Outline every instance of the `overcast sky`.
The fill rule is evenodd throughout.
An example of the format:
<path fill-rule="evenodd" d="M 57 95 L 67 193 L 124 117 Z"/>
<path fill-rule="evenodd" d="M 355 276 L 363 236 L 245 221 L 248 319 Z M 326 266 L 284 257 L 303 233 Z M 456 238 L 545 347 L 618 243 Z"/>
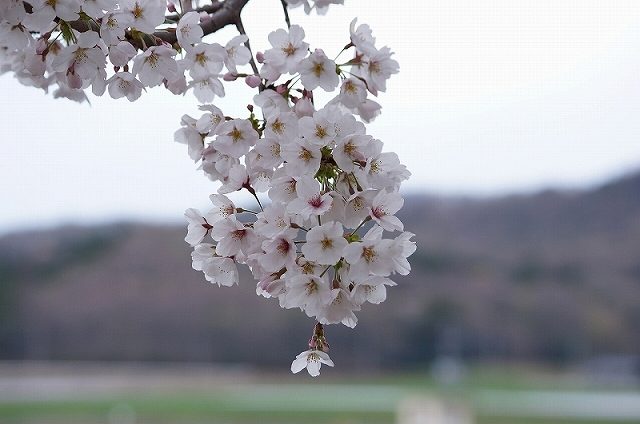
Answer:
<path fill-rule="evenodd" d="M 640 168 L 640 2 L 478 1 L 380 2 L 345 0 L 346 5 L 331 7 L 327 16 L 304 16 L 299 9 L 291 13 L 292 22 L 303 25 L 312 48 L 322 47 L 331 58 L 348 42 L 348 24 L 355 17 L 371 26 L 378 46 L 389 45 L 400 65 L 400 73 L 393 76 L 378 100 L 384 110 L 368 132 L 385 143 L 385 150 L 395 151 L 413 174 L 402 191 L 481 196 L 533 191 L 549 187 L 585 188 Z M 33 88 L 21 86 L 10 74 L 0 76 L 2 143 L 0 164 L 0 232 L 65 223 L 126 219 L 180 222 L 186 207 L 208 208 L 208 195 L 219 187 L 205 178 L 187 156 L 186 146 L 172 142 L 182 114 L 200 115 L 192 92 L 178 98 L 157 87 L 133 104 L 124 99 L 91 98 L 91 105 L 52 98 Z M 251 1 L 243 14 L 254 51 L 268 49 L 266 37 L 271 30 L 284 25 L 278 1 Z M 241 114 L 252 93 L 229 88 L 227 97 L 215 101 L 227 114 Z M 224 44 L 236 33 L 229 28 L 211 39 Z"/>

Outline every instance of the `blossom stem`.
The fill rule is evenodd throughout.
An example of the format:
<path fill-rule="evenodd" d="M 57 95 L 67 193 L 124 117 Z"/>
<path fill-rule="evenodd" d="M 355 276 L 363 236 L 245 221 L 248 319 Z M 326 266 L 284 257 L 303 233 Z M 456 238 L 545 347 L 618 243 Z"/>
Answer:
<path fill-rule="evenodd" d="M 284 15 L 285 21 L 287 25 L 287 28 L 290 29 L 291 25 L 291 24 L 288 12 L 288 8 L 286 3 L 285 0 L 281 0 L 281 1 L 283 8 Z"/>
<path fill-rule="evenodd" d="M 367 222 L 371 220 L 371 218 L 372 217 L 368 216 L 367 217 L 363 219 L 363 220 L 352 232 L 352 234 L 354 234 Z"/>
<path fill-rule="evenodd" d="M 328 270 L 332 267 L 332 265 L 328 265 L 330 266 L 327 266 L 319 276 L 321 278 L 325 275 Z"/>

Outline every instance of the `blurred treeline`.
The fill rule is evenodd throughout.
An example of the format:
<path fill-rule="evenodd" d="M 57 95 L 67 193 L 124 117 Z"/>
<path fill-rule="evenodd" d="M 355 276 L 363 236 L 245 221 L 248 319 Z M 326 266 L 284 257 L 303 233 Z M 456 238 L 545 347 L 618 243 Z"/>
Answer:
<path fill-rule="evenodd" d="M 422 364 L 444 355 L 467 360 L 502 359 L 566 363 L 604 354 L 640 355 L 640 173 L 588 191 L 572 192 L 545 191 L 537 194 L 485 199 L 441 198 L 409 195 L 399 215 L 419 246 L 410 260 L 413 272 L 407 277 L 396 276 L 397 287 L 389 288 L 387 301 L 379 305 L 365 305 L 358 315 L 360 321 L 354 330 L 338 325 L 326 327 L 332 357 L 343 369 L 401 367 Z M 190 247 L 183 241 L 187 226 L 152 226 L 126 223 L 92 227 L 70 227 L 12 234 L 0 238 L 0 359 L 50 359 L 188 361 L 208 361 L 283 366 L 305 348 L 315 322 L 298 310 L 282 310 L 275 300 L 255 296 L 255 282 L 244 267 L 240 287 L 222 288 L 207 283 L 202 274 L 191 269 Z"/>

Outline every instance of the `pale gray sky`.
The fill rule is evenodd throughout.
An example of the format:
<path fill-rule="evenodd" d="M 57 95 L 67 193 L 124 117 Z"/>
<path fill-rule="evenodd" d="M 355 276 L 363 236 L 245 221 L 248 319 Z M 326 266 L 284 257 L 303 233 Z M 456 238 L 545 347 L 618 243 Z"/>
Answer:
<path fill-rule="evenodd" d="M 345 6 L 331 7 L 327 16 L 304 16 L 299 9 L 290 14 L 293 22 L 303 25 L 312 48 L 322 47 L 331 58 L 348 40 L 348 24 L 355 17 L 372 28 L 378 46 L 389 45 L 400 65 L 400 73 L 393 76 L 379 99 L 384 111 L 368 132 L 385 143 L 385 149 L 397 152 L 414 176 L 403 186 L 403 191 L 482 196 L 532 191 L 548 187 L 587 187 L 640 167 L 640 2 L 472 1 L 384 2 L 345 0 Z M 178 98 L 156 87 L 136 102 L 91 97 L 92 106 L 54 98 L 35 89 L 22 86 L 9 75 L 0 76 L 2 143 L 0 158 L 0 231 L 63 223 L 124 219 L 179 222 L 186 207 L 208 208 L 208 195 L 219 187 L 199 173 L 186 154 L 186 147 L 172 142 L 182 114 L 198 115 L 196 98 L 190 93 Z M 245 24 L 255 51 L 267 48 L 266 34 L 283 24 L 281 10 L 267 8 L 268 1 L 252 1 L 244 12 Z M 226 114 L 240 113 L 252 97 L 249 91 L 228 88 L 228 96 L 215 102 Z M 235 33 L 230 28 L 213 39 L 223 44 Z"/>

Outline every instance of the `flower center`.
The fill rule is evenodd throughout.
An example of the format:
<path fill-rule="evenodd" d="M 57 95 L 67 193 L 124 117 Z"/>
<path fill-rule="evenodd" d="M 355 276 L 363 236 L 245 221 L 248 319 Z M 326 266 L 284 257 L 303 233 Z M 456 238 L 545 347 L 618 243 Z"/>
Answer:
<path fill-rule="evenodd" d="M 277 120 L 271 124 L 271 128 L 274 133 L 278 134 L 282 134 L 284 131 L 285 125 L 281 121 Z"/>
<path fill-rule="evenodd" d="M 290 43 L 287 43 L 289 44 L 282 48 L 282 50 L 287 56 L 291 56 L 292 55 L 296 52 L 296 48 Z"/>
<path fill-rule="evenodd" d="M 309 200 L 309 204 L 314 207 L 317 208 L 321 206 L 323 202 L 319 194 L 317 194 Z"/>
<path fill-rule="evenodd" d="M 136 1 L 135 6 L 132 12 L 134 16 L 136 19 L 141 17 L 143 14 L 143 10 L 138 2 L 137 3 Z"/>
<path fill-rule="evenodd" d="M 244 238 L 246 231 L 247 230 L 242 229 L 240 230 L 236 230 L 232 232 L 231 233 L 231 237 L 236 240 L 241 240 Z"/>
<path fill-rule="evenodd" d="M 205 53 L 197 53 L 195 56 L 195 62 L 204 67 L 208 60 L 208 59 Z"/>
<path fill-rule="evenodd" d="M 86 55 L 85 49 L 81 48 L 78 48 L 75 52 L 74 57 L 74 61 L 77 63 L 85 63 L 88 58 L 87 53 Z"/>
<path fill-rule="evenodd" d="M 315 76 L 319 78 L 324 71 L 324 67 L 322 63 L 318 63 L 314 62 L 314 67 L 313 65 L 312 71 L 315 75 Z"/>
<path fill-rule="evenodd" d="M 357 89 L 356 85 L 351 81 L 347 81 L 349 82 L 346 82 L 344 88 L 347 93 L 352 94 L 356 93 Z"/>
<path fill-rule="evenodd" d="M 228 135 L 232 138 L 234 142 L 236 142 L 243 139 L 241 131 L 234 127 L 234 128 Z"/>
<path fill-rule="evenodd" d="M 373 247 L 366 247 L 362 249 L 364 250 L 363 251 L 362 255 L 364 258 L 368 263 L 375 262 L 375 261 L 378 256 L 377 252 L 375 251 Z"/>
<path fill-rule="evenodd" d="M 300 153 L 298 157 L 303 161 L 307 163 L 313 159 L 313 154 L 308 150 L 303 148 Z"/>
<path fill-rule="evenodd" d="M 282 254 L 284 255 L 288 253 L 290 251 L 291 247 L 290 243 L 286 240 L 285 239 L 281 239 L 276 249 Z"/>

